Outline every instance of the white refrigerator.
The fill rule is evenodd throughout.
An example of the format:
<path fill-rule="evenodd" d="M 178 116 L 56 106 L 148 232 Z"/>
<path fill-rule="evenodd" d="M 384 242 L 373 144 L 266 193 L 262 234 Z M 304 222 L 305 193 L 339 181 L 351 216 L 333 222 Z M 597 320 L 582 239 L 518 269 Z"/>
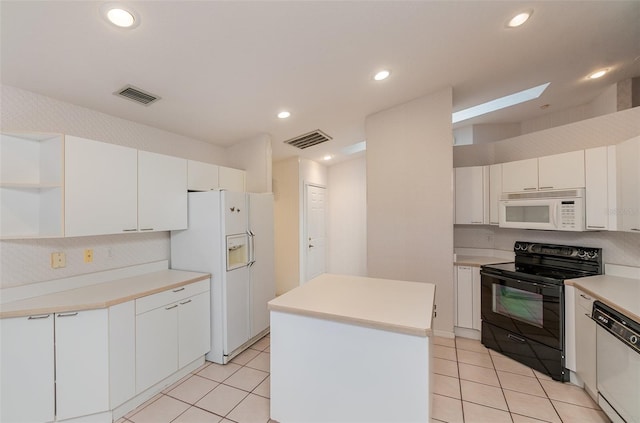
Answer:
<path fill-rule="evenodd" d="M 211 273 L 211 351 L 206 355 L 206 359 L 223 365 L 269 331 L 269 315 L 267 304 L 275 295 L 273 193 L 258 194 L 223 191 L 189 192 L 188 197 L 188 230 L 171 231 L 171 268 L 176 269 Z"/>

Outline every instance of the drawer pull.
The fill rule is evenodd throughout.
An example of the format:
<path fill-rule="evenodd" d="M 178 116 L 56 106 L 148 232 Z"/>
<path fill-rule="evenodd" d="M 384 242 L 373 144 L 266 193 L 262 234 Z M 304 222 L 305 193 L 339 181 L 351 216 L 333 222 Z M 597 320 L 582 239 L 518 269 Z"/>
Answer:
<path fill-rule="evenodd" d="M 583 299 L 591 301 L 593 299 L 583 294 L 580 294 L 580 295 Z"/>
<path fill-rule="evenodd" d="M 512 340 L 522 343 L 526 343 L 525 339 L 521 338 L 511 334 L 507 334 L 507 337 Z"/>
<path fill-rule="evenodd" d="M 57 317 L 70 317 L 77 316 L 78 314 L 78 312 L 75 312 L 71 313 L 63 313 L 57 314 Z"/>
<path fill-rule="evenodd" d="M 173 293 L 179 292 L 185 290 L 185 287 L 181 287 L 181 288 L 176 289 L 171 292 L 175 292 Z"/>
<path fill-rule="evenodd" d="M 178 307 L 178 304 L 175 304 L 169 307 L 166 307 L 165 310 L 170 310 L 174 308 Z"/>
<path fill-rule="evenodd" d="M 50 314 L 46 314 L 48 315 L 29 316 L 28 319 L 28 320 L 32 320 L 45 319 L 50 317 Z"/>
<path fill-rule="evenodd" d="M 193 301 L 190 299 L 188 300 L 179 304 L 184 305 L 185 305 Z"/>

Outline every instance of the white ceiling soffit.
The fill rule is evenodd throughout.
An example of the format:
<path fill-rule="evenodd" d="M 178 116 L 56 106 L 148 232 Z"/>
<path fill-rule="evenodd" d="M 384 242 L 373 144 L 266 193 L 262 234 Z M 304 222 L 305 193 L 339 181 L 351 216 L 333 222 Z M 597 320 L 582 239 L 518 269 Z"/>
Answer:
<path fill-rule="evenodd" d="M 136 29 L 122 29 L 109 24 L 100 14 L 101 1 L 0 1 L 0 72 L 2 83 L 224 147 L 266 133 L 271 135 L 274 160 L 296 155 L 317 160 L 334 153 L 338 162 L 341 149 L 365 139 L 364 124 L 366 116 L 447 87 L 453 87 L 453 113 L 542 83 L 552 83 L 540 98 L 467 120 L 464 124 L 517 122 L 590 102 L 618 80 L 640 75 L 640 25 L 640 1 L 550 1 L 527 3 L 508 1 L 251 1 L 126 1 L 140 18 Z M 143 108 L 112 95 L 114 89 L 132 82 L 150 92 L 162 93 L 162 100 Z M 310 130 L 320 127 L 334 139 L 301 151 L 282 142 Z M 504 24 L 524 7 L 534 7 L 532 18 L 519 28 L 507 29 Z M 587 75 L 606 66 L 612 71 L 599 80 L 585 81 Z M 384 81 L 372 80 L 379 69 L 389 69 L 392 75 Z M 277 119 L 277 112 L 284 109 L 293 112 L 289 119 Z M 541 110 L 539 105 L 549 103 L 549 109 Z"/>

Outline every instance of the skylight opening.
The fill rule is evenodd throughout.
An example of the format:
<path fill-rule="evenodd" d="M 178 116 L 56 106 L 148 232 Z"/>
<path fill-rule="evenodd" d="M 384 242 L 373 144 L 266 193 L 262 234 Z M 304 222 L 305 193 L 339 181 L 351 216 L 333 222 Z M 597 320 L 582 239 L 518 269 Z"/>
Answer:
<path fill-rule="evenodd" d="M 357 143 L 356 143 L 343 148 L 341 151 L 343 154 L 348 155 L 354 154 L 366 150 L 366 141 L 362 141 Z"/>
<path fill-rule="evenodd" d="M 546 89 L 551 83 L 546 83 L 541 85 L 490 101 L 485 103 L 461 110 L 452 114 L 452 123 L 456 123 L 479 116 L 499 110 L 529 101 L 538 98 Z"/>

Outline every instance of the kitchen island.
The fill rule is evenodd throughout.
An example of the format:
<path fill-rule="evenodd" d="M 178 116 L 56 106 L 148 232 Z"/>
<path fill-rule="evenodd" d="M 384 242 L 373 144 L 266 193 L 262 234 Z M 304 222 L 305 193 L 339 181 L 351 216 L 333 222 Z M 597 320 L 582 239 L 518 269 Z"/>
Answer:
<path fill-rule="evenodd" d="M 435 284 L 328 274 L 324 274 L 269 302 L 271 318 L 271 418 L 281 423 L 300 422 L 428 422 L 430 413 L 430 369 L 432 322 L 435 292 Z"/>

